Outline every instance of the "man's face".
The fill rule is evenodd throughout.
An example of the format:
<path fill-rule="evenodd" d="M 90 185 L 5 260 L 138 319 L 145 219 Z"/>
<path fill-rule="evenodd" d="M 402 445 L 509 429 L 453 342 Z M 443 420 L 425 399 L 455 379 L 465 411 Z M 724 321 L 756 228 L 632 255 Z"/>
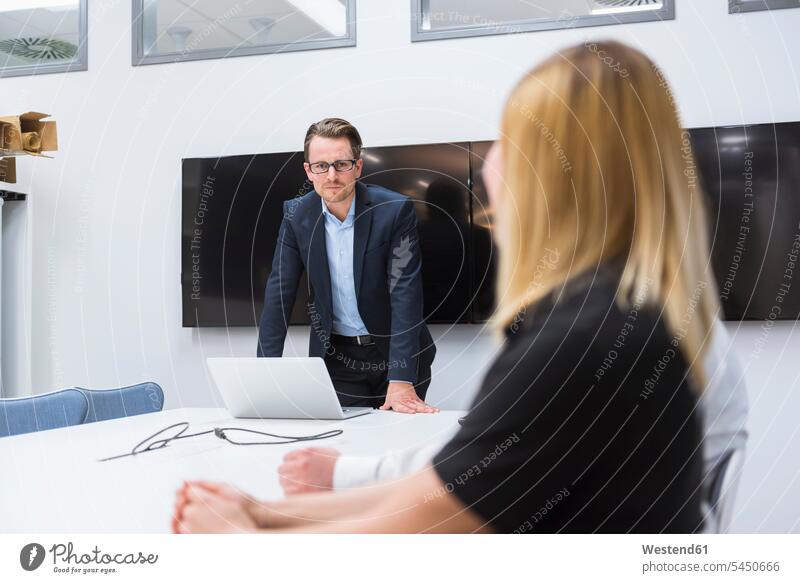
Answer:
<path fill-rule="evenodd" d="M 309 161 L 303 164 L 308 178 L 313 183 L 315 191 L 328 203 L 335 203 L 345 201 L 354 193 L 356 180 L 361 176 L 363 161 L 359 159 L 351 170 L 337 173 L 332 164 L 338 160 L 349 160 L 353 158 L 353 153 L 348 138 L 329 138 L 314 136 L 309 144 Z M 313 174 L 309 165 L 317 162 L 327 162 L 331 165 L 326 173 L 320 174 Z"/>

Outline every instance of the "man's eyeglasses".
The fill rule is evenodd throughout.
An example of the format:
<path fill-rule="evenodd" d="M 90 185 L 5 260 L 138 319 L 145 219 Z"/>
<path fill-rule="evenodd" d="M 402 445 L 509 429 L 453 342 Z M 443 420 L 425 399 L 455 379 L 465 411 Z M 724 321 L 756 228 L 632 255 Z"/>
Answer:
<path fill-rule="evenodd" d="M 331 163 L 325 162 L 320 162 L 310 163 L 309 166 L 312 173 L 317 174 L 326 174 L 332 165 L 336 172 L 347 172 L 353 169 L 358 159 L 347 159 L 345 160 L 337 160 Z"/>

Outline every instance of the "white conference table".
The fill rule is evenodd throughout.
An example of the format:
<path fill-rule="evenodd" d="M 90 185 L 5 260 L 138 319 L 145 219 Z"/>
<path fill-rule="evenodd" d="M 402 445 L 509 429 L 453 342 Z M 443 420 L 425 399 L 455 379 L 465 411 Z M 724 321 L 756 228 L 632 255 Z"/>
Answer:
<path fill-rule="evenodd" d="M 200 479 L 229 482 L 262 499 L 282 498 L 276 471 L 287 451 L 307 447 L 334 447 L 345 453 L 356 455 L 380 454 L 388 450 L 426 444 L 450 432 L 464 412 L 446 411 L 429 415 L 410 415 L 377 411 L 364 416 L 342 421 L 296 420 L 254 420 L 232 419 L 226 409 L 187 408 L 4 438 L 0 438 L 0 533 L 148 533 L 169 532 L 175 493 L 184 479 Z M 342 428 L 343 434 L 329 439 L 295 444 L 240 446 L 223 441 L 211 434 L 171 442 L 166 448 L 102 463 L 98 459 L 128 452 L 138 443 L 159 430 L 182 421 L 190 422 L 186 434 L 221 427 L 239 427 L 286 435 L 304 435 Z M 251 435 L 252 440 L 267 440 L 261 436 Z M 234 439 L 244 441 L 248 437 L 237 435 Z"/>

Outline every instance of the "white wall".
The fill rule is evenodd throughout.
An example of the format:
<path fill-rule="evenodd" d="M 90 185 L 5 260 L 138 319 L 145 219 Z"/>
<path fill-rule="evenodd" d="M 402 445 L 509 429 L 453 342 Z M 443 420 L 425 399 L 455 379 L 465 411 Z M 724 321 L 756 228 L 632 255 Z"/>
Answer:
<path fill-rule="evenodd" d="M 25 201 L 11 201 L 4 204 L 2 210 L 2 282 L 0 286 L 1 309 L 0 320 L 0 369 L 2 373 L 2 381 L 0 385 L 0 397 L 10 397 L 19 395 L 21 391 L 27 389 L 31 383 L 30 343 L 31 299 L 31 253 L 29 232 L 30 222 L 29 204 Z"/>
<path fill-rule="evenodd" d="M 65 385 L 105 387 L 152 379 L 164 386 L 168 407 L 213 405 L 220 402 L 205 373 L 205 356 L 254 354 L 256 330 L 182 329 L 180 296 L 180 159 L 186 157 L 299 149 L 308 123 L 333 114 L 355 122 L 369 146 L 494 138 L 503 97 L 522 73 L 554 50 L 590 38 L 617 38 L 644 49 L 662 65 L 672 82 L 687 126 L 698 126 L 800 120 L 800 76 L 792 57 L 800 54 L 800 10 L 728 16 L 726 0 L 678 1 L 676 21 L 410 44 L 408 1 L 358 0 L 358 46 L 354 48 L 131 68 L 130 1 L 91 2 L 88 72 L 0 80 L 4 108 L 9 114 L 31 109 L 52 113 L 58 121 L 61 148 L 54 160 L 20 160 L 20 190 L 28 191 L 33 263 L 31 315 L 32 389 L 37 392 Z M 732 326 L 736 348 L 747 368 L 753 404 L 751 457 L 744 482 L 737 530 L 800 531 L 800 505 L 797 370 L 795 366 L 800 340 L 792 324 L 783 322 L 771 330 L 766 348 L 754 356 L 757 325 Z M 451 407 L 466 407 L 493 348 L 487 336 L 475 336 L 478 326 L 434 327 L 440 348 L 430 395 L 432 402 Z M 288 350 L 304 353 L 308 331 L 292 330 Z"/>

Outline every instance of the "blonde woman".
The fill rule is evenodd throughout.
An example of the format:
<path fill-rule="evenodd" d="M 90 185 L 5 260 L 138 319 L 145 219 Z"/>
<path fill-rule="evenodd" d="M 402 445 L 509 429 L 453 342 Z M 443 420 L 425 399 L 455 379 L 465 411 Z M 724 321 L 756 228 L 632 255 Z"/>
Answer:
<path fill-rule="evenodd" d="M 173 525 L 174 532 L 691 532 L 699 529 L 702 461 L 698 391 L 706 385 L 702 364 L 719 306 L 709 267 L 705 216 L 691 149 L 680 125 L 668 87 L 654 64 L 642 53 L 614 41 L 572 48 L 549 59 L 523 78 L 510 95 L 502 117 L 502 136 L 489 153 L 484 176 L 496 222 L 496 239 L 500 252 L 494 325 L 504 341 L 503 350 L 489 369 L 464 425 L 428 467 L 409 477 L 351 491 L 300 496 L 277 502 L 258 502 L 225 485 L 194 482 L 179 490 Z"/>

